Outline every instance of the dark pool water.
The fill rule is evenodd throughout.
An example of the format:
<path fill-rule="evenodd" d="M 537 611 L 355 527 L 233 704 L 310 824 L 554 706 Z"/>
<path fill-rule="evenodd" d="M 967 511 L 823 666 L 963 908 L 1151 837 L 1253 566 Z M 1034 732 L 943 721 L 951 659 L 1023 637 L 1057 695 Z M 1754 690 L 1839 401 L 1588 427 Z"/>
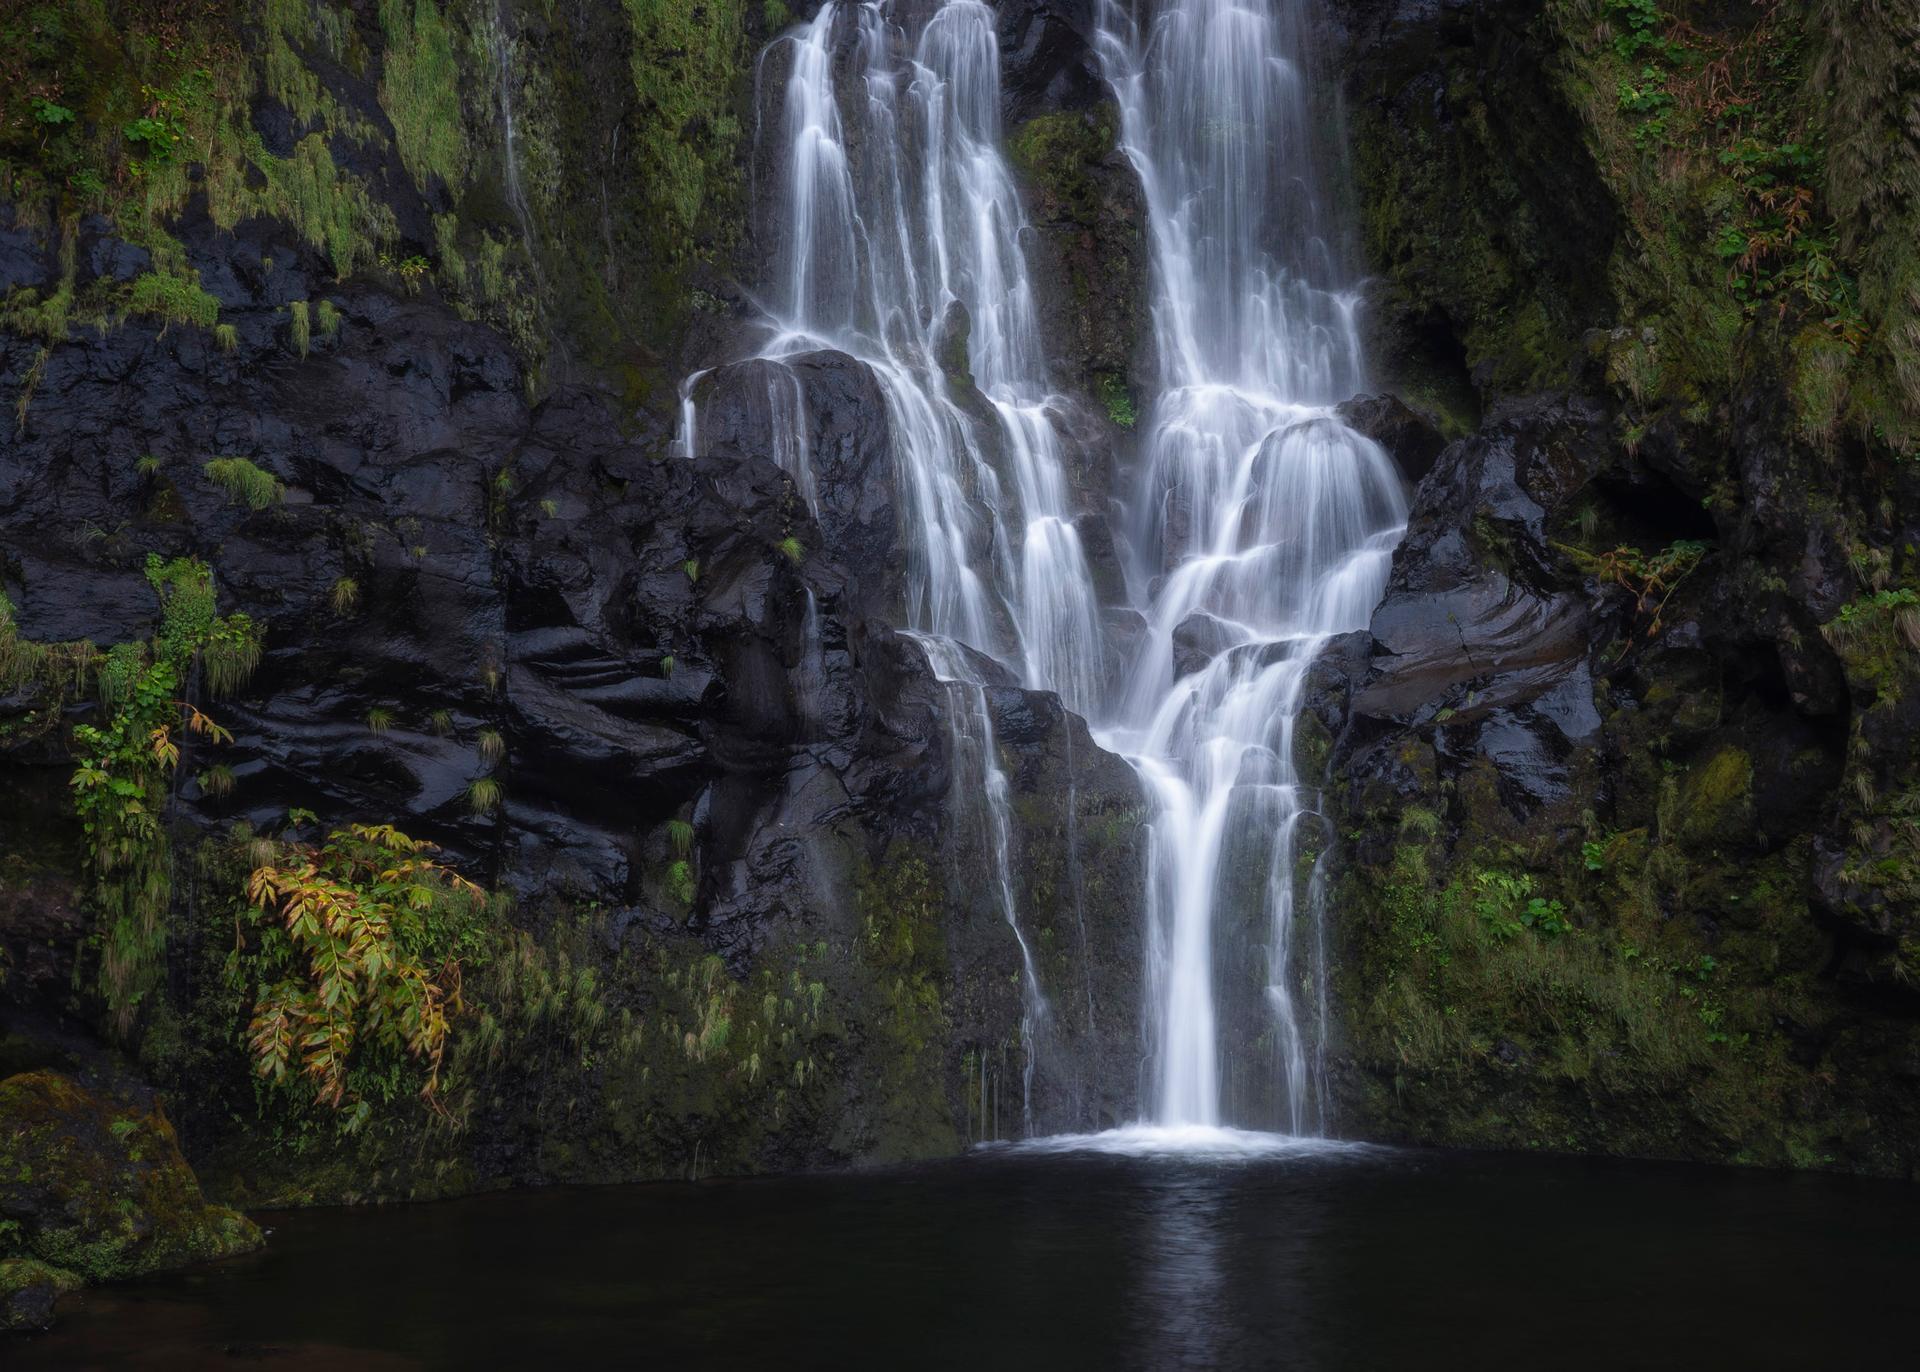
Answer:
<path fill-rule="evenodd" d="M 1920 1297 L 1920 1187 L 1695 1168 L 1372 1149 L 1224 1159 L 984 1153 L 942 1165 L 844 1175 L 513 1193 L 432 1205 L 275 1213 L 265 1254 L 186 1275 L 86 1293 L 52 1334 L 0 1344 L 5 1367 L 268 1367 L 1501 1368 L 1822 1368 L 1912 1365 Z"/>

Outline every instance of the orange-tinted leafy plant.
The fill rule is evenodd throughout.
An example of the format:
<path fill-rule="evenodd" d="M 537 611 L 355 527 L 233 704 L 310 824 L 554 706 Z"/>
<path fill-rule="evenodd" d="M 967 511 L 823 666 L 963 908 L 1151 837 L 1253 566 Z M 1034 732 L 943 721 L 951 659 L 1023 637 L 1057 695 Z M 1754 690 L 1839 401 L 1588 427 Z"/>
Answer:
<path fill-rule="evenodd" d="M 410 1059 L 422 1075 L 418 1094 L 435 1108 L 452 1027 L 462 1012 L 462 963 L 485 947 L 487 897 L 482 889 L 435 859 L 435 845 L 410 838 L 389 825 L 351 825 L 331 833 L 324 844 L 281 843 L 252 871 L 247 884 L 251 923 L 259 930 L 263 974 L 246 1037 L 258 1074 L 275 1088 L 307 1082 L 318 1104 L 349 1111 L 348 1128 L 357 1128 L 371 1111 L 366 1092 L 393 1081 L 393 1063 Z"/>

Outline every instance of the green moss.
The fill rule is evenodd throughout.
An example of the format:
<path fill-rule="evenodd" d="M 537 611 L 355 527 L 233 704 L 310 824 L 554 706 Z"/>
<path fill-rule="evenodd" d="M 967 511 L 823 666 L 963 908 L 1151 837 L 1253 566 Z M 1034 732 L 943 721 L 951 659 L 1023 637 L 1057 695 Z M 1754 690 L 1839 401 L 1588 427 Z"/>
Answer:
<path fill-rule="evenodd" d="M 416 183 L 427 189 L 436 178 L 448 193 L 456 193 L 468 176 L 469 153 L 462 120 L 461 92 L 469 78 L 460 63 L 453 30 L 433 0 L 381 0 L 378 13 L 387 41 L 380 92 L 381 104 L 392 121 L 401 157 Z"/>
<path fill-rule="evenodd" d="M 1753 764 L 1749 755 L 1741 748 L 1729 746 L 1718 751 L 1703 765 L 1691 770 L 1684 791 L 1679 833 L 1686 842 L 1699 846 L 1736 842 L 1751 833 Z"/>
<path fill-rule="evenodd" d="M 1122 377 L 1114 373 L 1100 373 L 1097 379 L 1099 395 L 1111 422 L 1123 429 L 1131 430 L 1137 425 L 1138 417 L 1131 391 Z"/>
<path fill-rule="evenodd" d="M 0 1331 L 26 1331 L 44 1329 L 51 1323 L 54 1303 L 60 1296 L 84 1286 L 84 1280 L 72 1272 L 31 1258 L 0 1258 Z"/>
<path fill-rule="evenodd" d="M 1040 214 L 1048 218 L 1071 218 L 1090 223 L 1100 212 L 1100 194 L 1091 172 L 1115 147 L 1115 113 L 1112 106 L 1102 106 L 1094 112 L 1068 111 L 1039 115 L 1014 128 L 1007 140 L 1008 155 L 1025 182 L 1040 196 Z"/>
<path fill-rule="evenodd" d="M 92 1281 L 117 1279 L 245 1251 L 261 1243 L 258 1228 L 231 1210 L 206 1204 L 196 1180 L 179 1153 L 172 1126 L 157 1108 L 145 1114 L 116 1108 L 53 1072 L 32 1072 L 0 1081 L 0 1211 L 20 1221 L 6 1241 L 15 1256 L 29 1256 Z"/>
<path fill-rule="evenodd" d="M 693 251 L 696 235 L 719 213 L 732 210 L 738 192 L 733 162 L 741 129 L 735 111 L 746 62 L 743 0 L 710 0 L 696 7 L 676 0 L 622 0 L 632 33 L 631 77 L 641 110 L 636 152 L 651 201 L 668 218 L 673 231 L 667 242 L 673 256 L 682 257 Z"/>
<path fill-rule="evenodd" d="M 948 962 L 940 925 L 944 903 L 925 860 L 904 844 L 896 844 L 879 864 L 861 874 L 856 893 L 861 922 L 859 958 L 878 1000 L 865 1020 L 880 1040 L 867 1065 L 882 1102 L 878 1148 L 880 1157 L 900 1157 L 950 1151 L 955 1146 L 952 1121 L 945 1102 L 943 1053 L 946 1022 L 940 990 Z"/>

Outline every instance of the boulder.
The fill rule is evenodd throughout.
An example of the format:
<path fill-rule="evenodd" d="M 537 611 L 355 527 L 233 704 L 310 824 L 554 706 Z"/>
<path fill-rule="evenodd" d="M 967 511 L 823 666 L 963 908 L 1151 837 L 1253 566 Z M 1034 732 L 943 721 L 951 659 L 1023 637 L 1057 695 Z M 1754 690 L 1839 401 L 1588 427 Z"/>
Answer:
<path fill-rule="evenodd" d="M 54 1321 L 54 1307 L 59 1297 L 84 1285 L 83 1281 L 71 1272 L 28 1257 L 0 1260 L 0 1331 L 36 1331 L 48 1329 Z"/>
<path fill-rule="evenodd" d="M 0 1083 L 0 1243 L 15 1257 L 32 1258 L 85 1280 L 116 1280 L 252 1251 L 263 1244 L 259 1227 L 235 1210 L 208 1204 L 180 1151 L 174 1131 L 159 1103 L 137 1106 L 111 1103 L 58 1073 L 43 1070 L 18 1074 Z M 61 1277 L 27 1273 L 29 1293 Z"/>

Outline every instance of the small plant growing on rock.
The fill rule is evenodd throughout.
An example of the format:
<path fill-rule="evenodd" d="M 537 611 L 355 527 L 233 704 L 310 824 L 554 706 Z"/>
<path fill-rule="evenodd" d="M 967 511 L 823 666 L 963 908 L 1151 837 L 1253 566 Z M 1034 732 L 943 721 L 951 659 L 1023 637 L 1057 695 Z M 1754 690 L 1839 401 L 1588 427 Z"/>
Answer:
<path fill-rule="evenodd" d="M 335 614 L 344 617 L 350 615 L 357 609 L 360 599 L 360 589 L 356 579 L 350 576 L 342 576 L 334 582 L 329 598 L 331 606 Z"/>
<path fill-rule="evenodd" d="M 309 302 L 302 300 L 290 302 L 289 309 L 291 317 L 290 336 L 295 349 L 304 359 L 309 353 L 311 333 L 311 322 Z"/>
<path fill-rule="evenodd" d="M 782 539 L 776 546 L 777 550 L 797 565 L 804 560 L 804 548 L 796 537 L 790 536 Z"/>
<path fill-rule="evenodd" d="M 202 468 L 206 476 L 228 493 L 229 503 L 243 503 L 256 512 L 264 510 L 280 502 L 284 496 L 284 483 L 244 457 L 221 457 L 209 460 Z"/>
<path fill-rule="evenodd" d="M 478 731 L 476 738 L 477 751 L 484 764 L 490 767 L 497 765 L 505 754 L 505 746 L 503 737 L 499 731 L 491 728 L 484 728 Z"/>
<path fill-rule="evenodd" d="M 391 711 L 384 707 L 377 706 L 369 708 L 366 713 L 365 720 L 368 728 L 375 733 L 385 733 L 391 728 L 393 717 Z"/>
<path fill-rule="evenodd" d="M 1122 377 L 1113 373 L 1104 373 L 1099 377 L 1098 386 L 1100 398 L 1111 421 L 1119 428 L 1130 430 L 1137 426 L 1138 414 L 1130 391 Z"/>
<path fill-rule="evenodd" d="M 430 727 L 435 736 L 445 737 L 450 736 L 455 729 L 450 711 L 443 709 L 436 709 L 429 716 Z"/>
<path fill-rule="evenodd" d="M 1532 875 L 1524 873 L 1518 875 L 1494 869 L 1484 869 L 1475 874 L 1474 912 L 1497 941 L 1505 942 L 1528 930 L 1550 937 L 1568 933 L 1572 927 L 1562 902 L 1535 894 Z"/>
<path fill-rule="evenodd" d="M 471 782 L 466 791 L 466 797 L 469 808 L 475 815 L 484 815 L 497 809 L 502 799 L 502 789 L 498 781 L 491 777 L 478 777 Z"/>

